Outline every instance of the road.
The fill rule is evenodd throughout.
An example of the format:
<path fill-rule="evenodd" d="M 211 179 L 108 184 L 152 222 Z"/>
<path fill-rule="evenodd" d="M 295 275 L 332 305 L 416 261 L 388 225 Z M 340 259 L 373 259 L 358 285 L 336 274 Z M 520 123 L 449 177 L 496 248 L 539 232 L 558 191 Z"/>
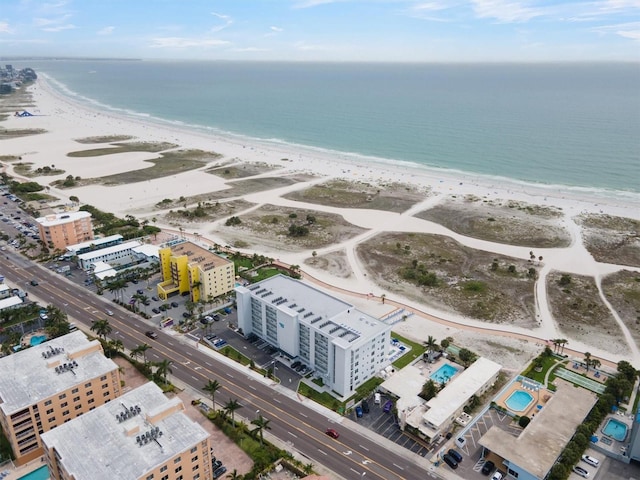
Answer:
<path fill-rule="evenodd" d="M 425 460 L 409 452 L 400 451 L 384 439 L 361 431 L 349 420 L 323 409 L 306 407 L 309 400 L 292 398 L 268 386 L 236 365 L 230 365 L 198 350 L 163 332 L 153 341 L 143 334 L 150 327 L 141 318 L 117 307 L 107 300 L 72 283 L 65 278 L 27 260 L 15 253 L 7 250 L 0 258 L 0 268 L 9 282 L 37 297 L 43 302 L 58 306 L 77 322 L 90 326 L 93 321 L 106 318 L 105 310 L 110 308 L 115 314 L 108 318 L 113 330 L 110 337 L 120 339 L 128 350 L 146 342 L 153 347 L 146 353 L 149 361 L 171 360 L 173 376 L 198 391 L 210 380 L 218 380 L 223 388 L 216 393 L 216 403 L 224 404 L 230 399 L 237 399 L 244 408 L 239 412 L 251 420 L 257 412 L 270 422 L 270 433 L 309 459 L 310 463 L 322 464 L 345 479 L 388 480 L 438 478 L 420 465 L 427 465 Z M 324 433 L 327 427 L 335 428 L 341 435 L 336 441 Z M 36 288 L 29 285 L 31 279 L 37 279 L 39 284 Z"/>

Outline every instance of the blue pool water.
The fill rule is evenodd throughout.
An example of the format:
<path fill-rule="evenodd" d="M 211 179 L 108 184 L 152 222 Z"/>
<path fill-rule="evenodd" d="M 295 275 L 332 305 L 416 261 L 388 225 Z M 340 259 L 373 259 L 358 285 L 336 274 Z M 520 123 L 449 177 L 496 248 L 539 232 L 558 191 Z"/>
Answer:
<path fill-rule="evenodd" d="M 627 433 L 628 427 L 627 425 L 611 417 L 607 422 L 605 426 L 602 431 L 604 434 L 620 442 L 625 441 Z"/>
<path fill-rule="evenodd" d="M 512 393 L 507 399 L 505 403 L 509 409 L 514 412 L 521 412 L 525 410 L 534 400 L 533 396 L 529 393 L 523 390 L 517 390 Z"/>
<path fill-rule="evenodd" d="M 443 364 L 440 368 L 430 375 L 430 379 L 431 379 L 440 383 L 445 383 L 449 381 L 455 374 L 458 370 L 458 369 L 449 364 Z"/>
<path fill-rule="evenodd" d="M 30 341 L 30 345 L 33 346 L 39 345 L 45 341 L 47 337 L 43 335 L 39 336 L 35 336 L 31 337 Z"/>
<path fill-rule="evenodd" d="M 43 466 L 32 472 L 28 474 L 19 478 L 18 480 L 46 480 L 50 478 L 50 474 L 47 466 Z"/>

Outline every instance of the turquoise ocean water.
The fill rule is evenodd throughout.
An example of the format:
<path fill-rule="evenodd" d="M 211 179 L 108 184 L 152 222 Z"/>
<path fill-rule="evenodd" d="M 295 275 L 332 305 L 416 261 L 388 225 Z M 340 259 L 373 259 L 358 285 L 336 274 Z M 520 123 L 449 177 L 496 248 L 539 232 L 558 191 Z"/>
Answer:
<path fill-rule="evenodd" d="M 124 113 L 225 133 L 352 154 L 359 158 L 372 157 L 485 176 L 493 182 L 498 177 L 529 183 L 583 187 L 588 191 L 613 191 L 640 192 L 640 64 L 492 64 L 488 65 L 193 62 L 127 61 L 73 61 L 13 62 L 17 66 L 31 66 L 55 79 L 54 86 L 77 99 Z"/>

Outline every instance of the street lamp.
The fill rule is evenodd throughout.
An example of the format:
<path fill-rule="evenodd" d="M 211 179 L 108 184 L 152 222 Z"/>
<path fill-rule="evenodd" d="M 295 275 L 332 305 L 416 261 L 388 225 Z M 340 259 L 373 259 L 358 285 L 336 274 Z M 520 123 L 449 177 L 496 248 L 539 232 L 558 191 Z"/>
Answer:
<path fill-rule="evenodd" d="M 256 419 L 257 419 L 260 413 L 260 410 L 256 410 L 255 414 L 256 412 Z"/>

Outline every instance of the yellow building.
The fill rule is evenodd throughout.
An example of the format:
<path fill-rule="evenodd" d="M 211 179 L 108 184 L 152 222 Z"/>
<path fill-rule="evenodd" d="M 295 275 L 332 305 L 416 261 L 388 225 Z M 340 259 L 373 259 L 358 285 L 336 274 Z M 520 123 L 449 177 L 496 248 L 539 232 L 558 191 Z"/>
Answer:
<path fill-rule="evenodd" d="M 184 242 L 173 246 L 160 249 L 159 253 L 161 270 L 163 281 L 157 287 L 159 297 L 165 300 L 173 294 L 189 292 L 192 301 L 208 300 L 227 294 L 234 289 L 235 271 L 233 262 L 191 242 Z"/>
<path fill-rule="evenodd" d="M 40 240 L 58 250 L 65 250 L 67 246 L 89 241 L 94 239 L 91 217 L 91 213 L 84 211 L 78 211 L 74 212 L 67 212 L 60 214 L 54 214 L 42 217 L 36 219 L 39 231 Z"/>
<path fill-rule="evenodd" d="M 52 480 L 210 480 L 212 476 L 212 464 L 210 435 L 204 428 L 192 420 L 184 413 L 185 407 L 179 397 L 167 398 L 158 386 L 149 382 L 122 395 L 117 401 L 109 403 L 42 436 L 46 459 Z"/>
<path fill-rule="evenodd" d="M 0 359 L 0 424 L 11 445 L 19 466 L 43 455 L 41 435 L 120 396 L 121 392 L 120 377 L 117 364 L 105 357 L 100 342 L 88 340 L 84 333 L 77 331 Z"/>

